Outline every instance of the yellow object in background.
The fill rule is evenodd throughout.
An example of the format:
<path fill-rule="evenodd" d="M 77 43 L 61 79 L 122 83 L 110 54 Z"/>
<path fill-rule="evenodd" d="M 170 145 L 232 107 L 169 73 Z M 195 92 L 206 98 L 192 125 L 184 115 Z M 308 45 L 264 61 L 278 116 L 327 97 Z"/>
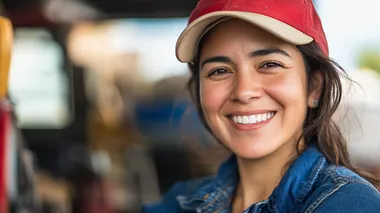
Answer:
<path fill-rule="evenodd" d="M 6 97 L 8 89 L 8 79 L 10 67 L 11 59 L 11 55 L 13 43 L 13 28 L 11 23 L 10 20 L 4 17 L 0 17 L 0 100 L 4 99 Z"/>

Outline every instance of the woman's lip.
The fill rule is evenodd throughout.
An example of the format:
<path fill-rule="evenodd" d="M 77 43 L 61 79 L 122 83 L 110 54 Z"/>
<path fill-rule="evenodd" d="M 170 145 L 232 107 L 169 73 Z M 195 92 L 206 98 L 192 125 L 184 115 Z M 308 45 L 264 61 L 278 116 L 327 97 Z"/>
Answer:
<path fill-rule="evenodd" d="M 255 110 L 253 111 L 236 111 L 232 112 L 227 115 L 228 117 L 235 116 L 245 116 L 261 114 L 269 113 L 271 112 L 275 113 L 278 111 L 274 110 Z"/>
<path fill-rule="evenodd" d="M 228 117 L 229 122 L 231 123 L 234 128 L 240 131 L 250 131 L 258 129 L 264 126 L 270 122 L 275 117 L 277 113 L 275 112 L 273 116 L 265 121 L 260 122 L 252 124 L 244 124 L 236 123 L 233 121 L 231 116 Z"/>

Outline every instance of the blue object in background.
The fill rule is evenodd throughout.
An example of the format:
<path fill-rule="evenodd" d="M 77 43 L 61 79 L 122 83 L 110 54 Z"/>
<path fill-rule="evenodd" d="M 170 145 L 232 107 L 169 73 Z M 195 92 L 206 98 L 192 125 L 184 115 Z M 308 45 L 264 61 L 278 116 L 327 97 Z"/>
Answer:
<path fill-rule="evenodd" d="M 168 99 L 170 100 L 164 100 L 145 102 L 138 103 L 135 109 L 135 116 L 137 125 L 140 131 L 146 136 L 154 138 L 158 140 L 171 139 L 179 139 L 182 134 L 197 134 L 202 135 L 206 131 L 200 120 L 195 108 L 191 102 L 185 100 L 181 101 Z"/>

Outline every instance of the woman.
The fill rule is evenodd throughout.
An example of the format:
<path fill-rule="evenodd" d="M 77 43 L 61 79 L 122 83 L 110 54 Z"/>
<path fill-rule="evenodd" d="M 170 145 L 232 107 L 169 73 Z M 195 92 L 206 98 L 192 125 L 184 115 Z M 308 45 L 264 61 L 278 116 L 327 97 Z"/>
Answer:
<path fill-rule="evenodd" d="M 351 165 L 344 139 L 338 128 L 333 122 L 332 117 L 339 104 L 342 92 L 340 74 L 344 74 L 343 70 L 328 57 L 328 46 L 322 26 L 311 0 L 200 0 L 190 17 L 189 24 L 179 38 L 176 51 L 178 60 L 189 63 L 192 73 L 189 85 L 205 125 L 220 143 L 232 152 L 232 156 L 221 167 L 215 176 L 199 180 L 176 184 L 161 202 L 143 208 L 143 212 L 255 212 L 278 212 L 282 213 L 315 212 L 380 212 L 380 195 L 372 184 L 376 184 L 378 180 L 373 174 L 360 172 Z"/>

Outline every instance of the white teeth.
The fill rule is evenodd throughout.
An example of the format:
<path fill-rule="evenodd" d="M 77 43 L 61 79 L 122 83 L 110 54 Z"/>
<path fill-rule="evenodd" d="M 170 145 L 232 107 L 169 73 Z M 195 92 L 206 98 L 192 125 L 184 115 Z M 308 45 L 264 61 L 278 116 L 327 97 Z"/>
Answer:
<path fill-rule="evenodd" d="M 250 115 L 249 118 L 249 123 L 256 123 L 256 116 L 254 115 Z"/>
<path fill-rule="evenodd" d="M 250 119 L 246 116 L 243 116 L 243 124 L 248 124 L 249 120 Z"/>
<path fill-rule="evenodd" d="M 258 114 L 257 117 L 257 121 L 260 122 L 262 121 L 262 114 Z"/>
<path fill-rule="evenodd" d="M 232 120 L 236 123 L 243 124 L 253 124 L 261 122 L 268 120 L 274 116 L 274 112 L 270 112 L 268 113 L 258 114 L 254 115 L 244 116 L 232 116 Z"/>
<path fill-rule="evenodd" d="M 238 121 L 238 120 L 237 116 L 233 116 L 232 118 L 235 123 L 239 122 Z"/>

